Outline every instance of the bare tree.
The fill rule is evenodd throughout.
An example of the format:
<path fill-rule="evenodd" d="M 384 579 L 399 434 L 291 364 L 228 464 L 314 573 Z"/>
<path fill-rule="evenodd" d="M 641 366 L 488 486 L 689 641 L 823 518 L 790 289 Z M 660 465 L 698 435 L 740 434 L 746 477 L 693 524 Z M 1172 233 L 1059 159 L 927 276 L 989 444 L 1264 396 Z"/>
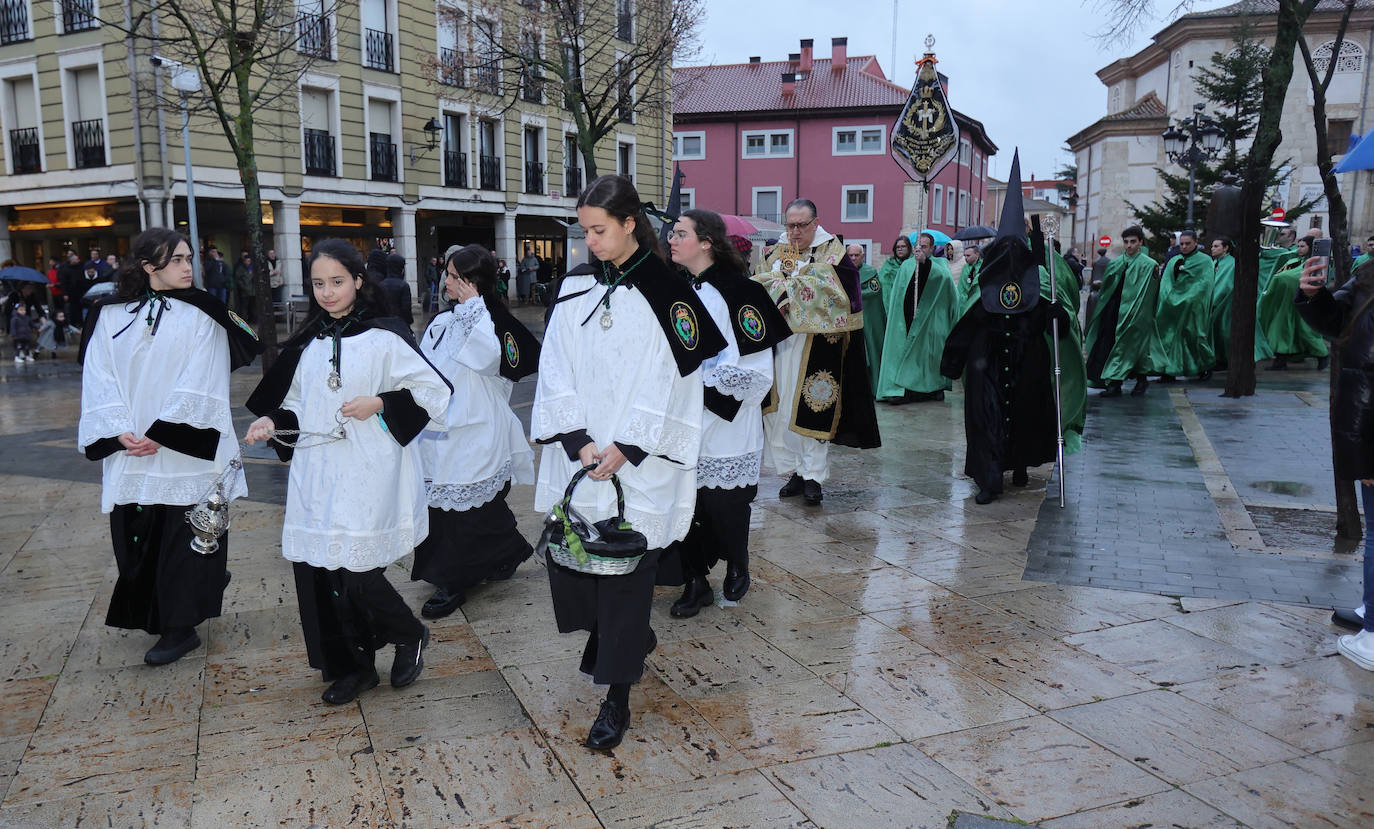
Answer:
<path fill-rule="evenodd" d="M 1354 0 L 1345 0 L 1330 56 L 1324 69 L 1317 65 L 1305 36 L 1299 33 L 1298 44 L 1313 92 L 1313 120 L 1316 141 L 1318 167 L 1328 205 L 1332 246 L 1332 261 L 1330 266 L 1335 274 L 1348 274 L 1351 267 L 1348 212 L 1335 175 L 1326 117 L 1326 97 L 1335 72 L 1350 18 L 1354 8 Z M 1337 537 L 1355 539 L 1361 538 L 1362 530 L 1353 481 L 1334 479 L 1337 511 Z M 1332 347 L 1330 364 L 1330 409 L 1334 414 L 1339 404 L 1337 382 L 1341 367 L 1340 349 Z"/>
<path fill-rule="evenodd" d="M 335 0 L 319 0 L 312 11 L 295 0 L 155 0 L 142 5 L 130 21 L 128 32 L 164 60 L 176 61 L 199 75 L 201 91 L 187 99 L 188 107 L 218 124 L 233 155 L 244 192 L 244 208 L 253 268 L 254 307 L 260 335 L 267 348 L 262 366 L 265 372 L 277 354 L 277 339 L 263 229 L 263 219 L 257 143 L 265 134 L 281 137 L 296 125 L 282 115 L 295 111 L 300 78 L 321 58 L 329 58 L 334 37 L 330 27 L 338 4 Z M 167 99 L 168 105 L 180 106 L 180 99 Z"/>
<path fill-rule="evenodd" d="M 699 49 L 695 36 L 704 17 L 704 0 L 519 0 L 520 15 L 503 15 L 507 5 L 496 0 L 479 0 L 468 13 L 442 6 L 438 9 L 441 21 L 467 40 L 453 55 L 437 55 L 438 76 L 467 90 L 467 99 L 496 111 L 506 111 L 527 103 L 558 103 L 569 112 L 576 127 L 578 147 L 588 179 L 597 176 L 596 145 L 619 126 L 642 117 L 663 118 L 670 107 L 672 90 L 669 76 L 674 62 L 691 59 Z"/>
<path fill-rule="evenodd" d="M 1160 19 L 1160 15 L 1156 14 L 1156 8 L 1159 4 L 1154 0 L 1085 0 L 1086 5 L 1089 1 L 1099 18 L 1107 21 L 1096 37 L 1104 46 L 1128 40 L 1136 34 L 1146 25 Z M 1195 0 L 1172 0 L 1164 5 L 1169 9 L 1163 16 L 1167 19 L 1172 19 L 1190 11 L 1195 4 Z"/>

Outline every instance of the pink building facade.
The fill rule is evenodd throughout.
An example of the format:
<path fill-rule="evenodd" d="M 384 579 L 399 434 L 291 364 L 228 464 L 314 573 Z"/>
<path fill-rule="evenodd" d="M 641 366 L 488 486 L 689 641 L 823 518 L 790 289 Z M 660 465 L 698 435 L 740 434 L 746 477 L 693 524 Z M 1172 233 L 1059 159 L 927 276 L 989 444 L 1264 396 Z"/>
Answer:
<path fill-rule="evenodd" d="M 674 150 L 683 174 L 684 205 L 779 222 L 785 205 L 796 197 L 815 201 L 822 226 L 849 242 L 865 245 L 871 262 L 890 253 L 892 242 L 917 220 L 907 190 L 915 187 L 889 154 L 890 131 L 907 100 L 909 90 L 887 80 L 874 56 L 847 57 L 846 38 L 833 38 L 831 59 L 814 58 L 810 39 L 786 61 L 766 62 L 754 57 L 746 64 L 675 68 Z M 987 158 L 997 151 L 980 122 L 956 112 L 961 134 L 960 154 L 935 177 L 928 192 L 927 226 L 952 234 L 962 227 L 986 222 Z"/>

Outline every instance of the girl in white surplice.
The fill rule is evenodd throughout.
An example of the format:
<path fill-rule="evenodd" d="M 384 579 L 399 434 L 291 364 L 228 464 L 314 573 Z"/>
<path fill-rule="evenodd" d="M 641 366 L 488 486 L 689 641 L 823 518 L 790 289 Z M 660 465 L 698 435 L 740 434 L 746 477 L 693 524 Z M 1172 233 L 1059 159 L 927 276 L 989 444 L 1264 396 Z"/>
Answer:
<path fill-rule="evenodd" d="M 229 403 L 229 371 L 250 362 L 261 350 L 255 334 L 217 299 L 192 287 L 192 258 L 189 243 L 173 229 L 151 228 L 134 239 L 111 300 L 95 307 L 88 316 L 81 345 L 82 391 L 78 445 L 88 458 L 103 461 L 102 511 L 109 514 L 118 575 L 105 624 L 161 635 L 145 656 L 146 663 L 161 666 L 181 658 L 201 644 L 195 627 L 207 618 L 219 616 L 227 579 L 228 534 L 213 555 L 203 556 L 190 549 L 193 535 L 185 513 L 212 489 L 220 471 L 238 454 Z M 233 477 L 227 492 L 230 499 L 247 495 L 242 475 Z"/>
<path fill-rule="evenodd" d="M 534 507 L 546 512 L 561 498 L 571 477 L 582 467 L 594 467 L 588 478 L 604 482 L 617 473 L 625 489 L 627 520 L 647 538 L 649 550 L 633 573 L 621 576 L 587 575 L 549 562 L 551 592 L 559 631 L 589 631 L 580 669 L 610 689 L 585 743 L 594 750 L 618 746 L 630 722 L 629 688 L 643 673 L 644 658 L 656 643 L 648 622 L 656 575 L 667 575 L 666 583 L 680 583 L 680 564 L 660 560 L 664 550 L 687 535 L 696 499 L 695 471 L 701 433 L 703 391 L 699 365 L 725 347 L 723 338 L 686 280 L 669 269 L 634 187 L 625 177 L 603 176 L 591 182 L 578 199 L 578 219 L 595 260 L 566 274 L 545 331 L 531 421 L 531 438 L 546 445 L 541 452 Z M 575 490 L 572 505 L 591 522 L 609 518 L 617 512 L 614 488 L 587 480 Z"/>
<path fill-rule="evenodd" d="M 298 603 L 310 662 L 332 683 L 321 698 L 330 704 L 344 704 L 380 682 L 374 664 L 375 651 L 388 642 L 396 645 L 390 680 L 394 688 L 411 684 L 419 675 L 429 634 L 385 576 L 385 567 L 408 554 L 428 534 L 427 507 L 416 436 L 432 422 L 441 428 L 451 392 L 446 380 L 423 358 L 406 324 L 386 314 L 384 300 L 366 279 L 362 257 L 348 241 L 332 239 L 317 242 L 306 265 L 315 312 L 291 338 L 246 404 L 251 412 L 262 416 L 251 425 L 244 440 L 250 443 L 268 439 L 281 458 L 290 462 L 282 540 L 282 555 L 294 564 Z M 278 430 L 301 434 L 273 435 Z"/>
<path fill-rule="evenodd" d="M 427 619 L 448 616 L 466 600 L 466 589 L 487 580 L 507 580 L 532 552 L 505 500 L 512 483 L 533 484 L 533 455 L 519 421 L 509 406 L 513 383 L 506 375 L 512 358 L 520 359 L 513 326 L 520 326 L 504 307 L 504 300 L 498 297 L 496 263 L 490 252 L 479 244 L 453 250 L 446 258 L 443 291 L 453 308 L 436 315 L 419 342 L 423 352 L 454 386 L 444 431 L 427 430 L 420 439 L 429 507 L 430 535 L 416 547 L 411 579 L 428 581 L 438 588 L 420 611 Z M 537 353 L 525 355 L 534 362 Z"/>

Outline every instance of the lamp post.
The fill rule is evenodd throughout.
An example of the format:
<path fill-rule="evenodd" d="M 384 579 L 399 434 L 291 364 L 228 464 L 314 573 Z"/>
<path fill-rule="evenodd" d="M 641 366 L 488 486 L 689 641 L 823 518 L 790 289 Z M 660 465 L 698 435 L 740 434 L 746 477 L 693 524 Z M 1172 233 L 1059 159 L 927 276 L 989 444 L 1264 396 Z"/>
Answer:
<path fill-rule="evenodd" d="M 1196 167 L 1200 163 L 1217 157 L 1225 141 L 1225 131 L 1211 119 L 1203 116 L 1204 103 L 1199 102 L 1194 105 L 1192 118 L 1180 121 L 1177 125 L 1171 127 L 1162 134 L 1166 155 L 1170 161 L 1185 167 L 1189 173 L 1189 184 L 1186 225 L 1188 229 L 1193 229 Z"/>
<path fill-rule="evenodd" d="M 195 198 L 193 170 L 189 130 L 189 96 L 201 90 L 200 76 L 197 71 L 176 61 L 154 55 L 151 60 L 154 66 L 159 69 L 165 65 L 172 73 L 172 86 L 179 93 L 182 113 L 183 148 L 187 193 L 188 225 L 193 263 L 193 283 L 203 289 L 203 274 L 200 261 L 198 227 Z"/>

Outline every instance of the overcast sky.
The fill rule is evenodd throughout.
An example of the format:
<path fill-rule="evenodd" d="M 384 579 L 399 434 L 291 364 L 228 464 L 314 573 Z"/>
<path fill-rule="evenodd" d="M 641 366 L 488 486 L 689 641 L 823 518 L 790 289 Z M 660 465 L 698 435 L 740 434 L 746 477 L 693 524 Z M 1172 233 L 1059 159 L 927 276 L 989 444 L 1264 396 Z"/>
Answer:
<path fill-rule="evenodd" d="M 1020 147 L 1023 176 L 1047 177 L 1071 158 L 1061 150 L 1067 137 L 1106 115 L 1107 90 L 1094 74 L 1108 63 L 1141 50 L 1168 21 L 1165 16 L 1177 5 L 1177 0 L 1156 0 L 1157 20 L 1142 27 L 1130 42 L 1105 45 L 1093 37 L 1103 26 L 1097 0 L 899 0 L 895 70 L 893 64 L 893 0 L 850 0 L 846 2 L 811 0 L 706 0 L 707 19 L 701 31 L 701 52 L 694 64 L 737 63 L 759 54 L 765 61 L 785 60 L 803 38 L 814 38 L 817 57 L 829 57 L 831 37 L 847 36 L 849 55 L 876 55 L 887 78 L 909 88 L 914 78 L 914 59 L 922 52 L 925 35 L 934 34 L 939 69 L 950 77 L 950 105 L 983 123 L 1000 152 L 992 159 L 992 173 L 1002 179 L 1009 170 L 1013 148 Z M 1226 5 L 1232 0 L 1199 0 L 1192 7 L 1200 11 Z"/>

